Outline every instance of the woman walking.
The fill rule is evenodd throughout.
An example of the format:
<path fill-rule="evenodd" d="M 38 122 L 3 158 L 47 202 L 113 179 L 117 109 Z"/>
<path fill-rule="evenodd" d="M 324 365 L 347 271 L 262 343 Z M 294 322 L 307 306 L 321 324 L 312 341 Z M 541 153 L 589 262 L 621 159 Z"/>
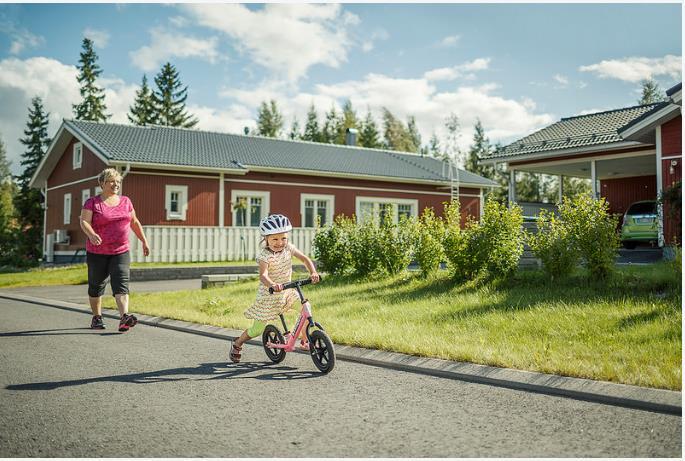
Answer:
<path fill-rule="evenodd" d="M 105 329 L 101 313 L 102 309 L 102 298 L 108 276 L 120 315 L 119 332 L 126 332 L 137 323 L 136 317 L 128 314 L 130 261 L 129 228 L 133 231 L 142 243 L 144 256 L 149 256 L 150 250 L 142 226 L 136 216 L 132 203 L 128 197 L 118 195 L 122 180 L 121 174 L 115 168 L 109 168 L 102 171 L 98 177 L 98 182 L 102 190 L 100 194 L 89 198 L 83 206 L 80 219 L 80 224 L 88 239 L 86 243 L 86 258 L 88 270 L 88 292 L 90 305 L 93 315 L 91 323 L 91 329 Z"/>

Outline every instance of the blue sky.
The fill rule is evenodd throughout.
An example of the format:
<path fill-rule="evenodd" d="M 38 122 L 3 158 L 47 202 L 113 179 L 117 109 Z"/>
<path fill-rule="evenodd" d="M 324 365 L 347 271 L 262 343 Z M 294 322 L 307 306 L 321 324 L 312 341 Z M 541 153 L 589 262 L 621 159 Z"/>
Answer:
<path fill-rule="evenodd" d="M 83 36 L 93 39 L 103 73 L 99 82 L 105 89 L 112 122 L 126 123 L 126 115 L 144 72 L 150 81 L 166 61 L 173 63 L 189 88 L 188 107 L 200 120 L 199 129 L 241 133 L 244 126 L 253 126 L 259 102 L 274 98 L 285 115 L 287 132 L 294 116 L 303 124 L 308 106 L 313 102 L 322 116 L 333 105 L 339 108 L 349 97 L 361 117 L 369 109 L 379 122 L 382 106 L 402 119 L 415 116 L 425 144 L 433 133 L 444 139 L 444 119 L 453 111 L 462 122 L 461 147 L 468 148 L 476 119 L 480 118 L 490 139 L 505 144 L 567 116 L 631 106 L 639 99 L 640 79 L 652 77 L 665 89 L 682 80 L 682 6 L 678 3 L 654 4 L 297 4 L 4 4 L 0 4 L 0 132 L 16 174 L 22 147 L 18 142 L 26 123 L 30 97 L 41 96 L 50 115 L 50 135 L 54 134 L 63 118 L 72 118 L 71 104 L 79 102 L 76 68 Z"/>

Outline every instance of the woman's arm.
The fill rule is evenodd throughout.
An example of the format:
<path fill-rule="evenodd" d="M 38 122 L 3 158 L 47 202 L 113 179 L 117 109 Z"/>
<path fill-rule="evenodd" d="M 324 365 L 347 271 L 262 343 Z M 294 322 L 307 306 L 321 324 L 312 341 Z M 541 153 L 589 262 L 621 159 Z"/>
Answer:
<path fill-rule="evenodd" d="M 309 272 L 313 283 L 319 283 L 320 277 L 316 269 L 312 260 L 307 256 L 299 250 L 293 246 L 292 249 L 292 253 L 294 256 L 302 261 Z"/>
<path fill-rule="evenodd" d="M 131 228 L 135 234 L 141 242 L 143 246 L 143 252 L 144 256 L 149 256 L 150 252 L 149 246 L 141 224 L 137 218 L 135 211 L 133 210 L 131 213 Z"/>
<path fill-rule="evenodd" d="M 92 244 L 97 246 L 101 244 L 102 240 L 100 236 L 93 230 L 92 225 L 92 217 L 93 213 L 92 210 L 82 209 L 80 220 L 80 226 Z"/>

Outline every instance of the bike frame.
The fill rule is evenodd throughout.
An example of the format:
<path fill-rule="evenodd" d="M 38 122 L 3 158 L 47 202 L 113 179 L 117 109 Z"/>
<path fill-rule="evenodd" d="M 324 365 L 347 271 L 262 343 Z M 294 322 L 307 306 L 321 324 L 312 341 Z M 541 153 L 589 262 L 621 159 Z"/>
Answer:
<path fill-rule="evenodd" d="M 314 323 L 312 317 L 311 306 L 308 300 L 304 298 L 300 286 L 296 286 L 292 289 L 296 289 L 302 305 L 301 311 L 297 319 L 294 333 L 290 332 L 287 326 L 284 318 L 282 314 L 279 314 L 284 330 L 284 334 L 285 344 L 275 344 L 270 341 L 267 342 L 266 346 L 270 348 L 279 349 L 283 349 L 287 352 L 291 352 L 295 350 L 295 345 L 305 325 L 305 318 L 307 321 L 307 328 L 311 327 Z M 309 339 L 309 335 L 307 331 L 307 336 Z"/>

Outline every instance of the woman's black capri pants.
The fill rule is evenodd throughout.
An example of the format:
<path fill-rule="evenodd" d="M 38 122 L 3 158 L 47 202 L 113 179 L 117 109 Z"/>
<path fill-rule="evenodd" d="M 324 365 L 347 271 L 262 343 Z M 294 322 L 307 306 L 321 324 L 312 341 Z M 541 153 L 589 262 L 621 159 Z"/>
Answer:
<path fill-rule="evenodd" d="M 130 254 L 127 250 L 125 253 L 114 255 L 97 254 L 88 252 L 86 256 L 86 260 L 88 269 L 88 295 L 91 297 L 101 297 L 104 293 L 108 275 L 109 276 L 113 295 L 129 293 L 130 263 Z"/>

